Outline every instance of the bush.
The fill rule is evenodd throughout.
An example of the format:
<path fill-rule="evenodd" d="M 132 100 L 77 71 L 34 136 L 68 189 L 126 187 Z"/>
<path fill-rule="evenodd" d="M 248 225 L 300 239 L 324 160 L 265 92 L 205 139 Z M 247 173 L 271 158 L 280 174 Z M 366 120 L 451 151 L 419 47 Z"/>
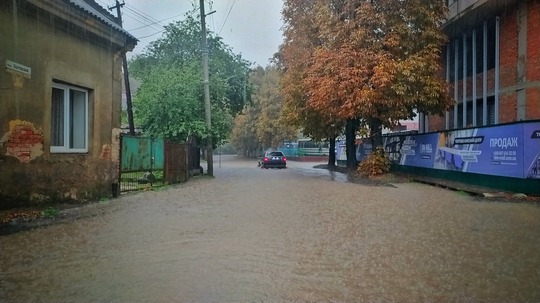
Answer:
<path fill-rule="evenodd" d="M 387 156 L 382 147 L 378 147 L 375 151 L 366 157 L 359 165 L 357 171 L 362 174 L 369 176 L 374 176 L 386 174 L 390 171 L 390 161 Z"/>

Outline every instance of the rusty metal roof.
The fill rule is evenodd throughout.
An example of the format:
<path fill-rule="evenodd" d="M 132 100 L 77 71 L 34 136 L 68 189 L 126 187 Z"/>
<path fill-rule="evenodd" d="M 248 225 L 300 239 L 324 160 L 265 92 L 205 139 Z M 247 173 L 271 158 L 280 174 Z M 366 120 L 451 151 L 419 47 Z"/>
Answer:
<path fill-rule="evenodd" d="M 115 21 L 116 17 L 110 14 L 103 8 L 98 4 L 92 0 L 89 0 L 94 3 L 94 7 L 85 0 L 69 0 L 70 3 L 80 9 L 103 22 L 114 29 L 120 32 L 129 38 L 138 41 L 136 38 L 124 29 L 117 23 Z"/>

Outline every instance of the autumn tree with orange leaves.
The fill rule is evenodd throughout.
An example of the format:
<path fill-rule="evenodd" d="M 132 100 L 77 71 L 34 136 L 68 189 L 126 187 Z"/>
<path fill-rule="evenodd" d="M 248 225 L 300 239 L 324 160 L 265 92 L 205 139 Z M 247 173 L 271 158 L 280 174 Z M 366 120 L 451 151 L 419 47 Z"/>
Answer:
<path fill-rule="evenodd" d="M 274 59 L 283 74 L 282 81 L 282 93 L 284 101 L 284 106 L 282 119 L 285 123 L 293 125 L 302 130 L 303 134 L 317 141 L 327 140 L 329 144 L 329 153 L 328 166 L 335 166 L 335 141 L 337 136 L 343 132 L 344 121 L 332 113 L 321 112 L 312 107 L 308 106 L 309 92 L 305 85 L 304 80 L 308 75 L 308 69 L 311 64 L 312 55 L 315 49 L 324 44 L 320 39 L 321 35 L 317 24 L 314 20 L 314 13 L 318 8 L 319 2 L 310 0 L 289 0 L 284 3 L 283 15 L 285 39 Z"/>
<path fill-rule="evenodd" d="M 348 121 L 348 142 L 354 140 L 358 124 L 369 128 L 374 147 L 381 145 L 381 131 L 383 126 L 392 127 L 401 119 L 411 119 L 419 112 L 430 114 L 441 114 L 453 103 L 447 92 L 447 83 L 439 76 L 441 47 L 447 39 L 440 29 L 447 10 L 443 1 L 432 0 L 286 0 L 284 13 L 302 11 L 301 6 L 310 5 L 312 22 L 307 25 L 317 33 L 309 38 L 313 43 L 309 49 L 304 42 L 296 45 L 304 50 L 303 64 L 298 69 L 292 57 L 284 61 L 285 73 L 301 73 L 299 83 L 307 107 L 327 116 L 336 117 L 342 121 Z M 290 37 L 285 29 L 285 45 L 293 50 L 297 36 Z M 348 145 L 347 158 L 355 158 L 354 146 Z M 285 18 L 286 26 L 303 26 Z M 347 163 L 350 168 L 356 166 L 355 160 Z"/>

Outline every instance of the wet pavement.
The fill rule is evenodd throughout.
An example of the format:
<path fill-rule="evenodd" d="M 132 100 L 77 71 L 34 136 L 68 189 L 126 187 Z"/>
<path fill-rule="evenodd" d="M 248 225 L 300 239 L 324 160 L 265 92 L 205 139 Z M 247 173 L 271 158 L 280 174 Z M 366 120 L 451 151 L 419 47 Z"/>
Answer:
<path fill-rule="evenodd" d="M 540 206 L 478 200 L 462 193 L 416 183 L 353 183 L 343 174 L 313 168 L 313 163 L 289 162 L 289 169 L 259 169 L 255 162 L 223 157 L 220 168 L 216 163 L 214 167 L 216 178 L 200 177 L 181 185 L 131 195 L 87 208 L 91 215 L 49 226 L 0 237 L 0 302 L 540 302 Z"/>

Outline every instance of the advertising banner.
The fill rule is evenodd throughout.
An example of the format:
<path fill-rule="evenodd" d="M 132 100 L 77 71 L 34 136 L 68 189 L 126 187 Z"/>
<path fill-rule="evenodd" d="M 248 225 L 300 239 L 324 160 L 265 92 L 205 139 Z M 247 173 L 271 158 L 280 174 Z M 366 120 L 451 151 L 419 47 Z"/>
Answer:
<path fill-rule="evenodd" d="M 436 133 L 390 136 L 385 137 L 383 141 L 385 149 L 392 161 L 401 165 L 493 175 L 520 178 L 535 178 L 540 179 L 540 122 L 516 124 L 451 131 Z"/>
<path fill-rule="evenodd" d="M 524 174 L 525 178 L 536 179 L 540 179 L 540 123 L 529 123 L 523 125 L 524 145 L 524 152 L 523 156 L 524 160 Z"/>
<path fill-rule="evenodd" d="M 522 153 L 523 147 L 522 124 L 513 124 L 502 126 L 470 129 L 453 131 L 441 133 L 438 146 L 437 157 L 435 168 L 439 169 L 454 170 L 465 172 L 523 178 L 523 160 Z"/>

